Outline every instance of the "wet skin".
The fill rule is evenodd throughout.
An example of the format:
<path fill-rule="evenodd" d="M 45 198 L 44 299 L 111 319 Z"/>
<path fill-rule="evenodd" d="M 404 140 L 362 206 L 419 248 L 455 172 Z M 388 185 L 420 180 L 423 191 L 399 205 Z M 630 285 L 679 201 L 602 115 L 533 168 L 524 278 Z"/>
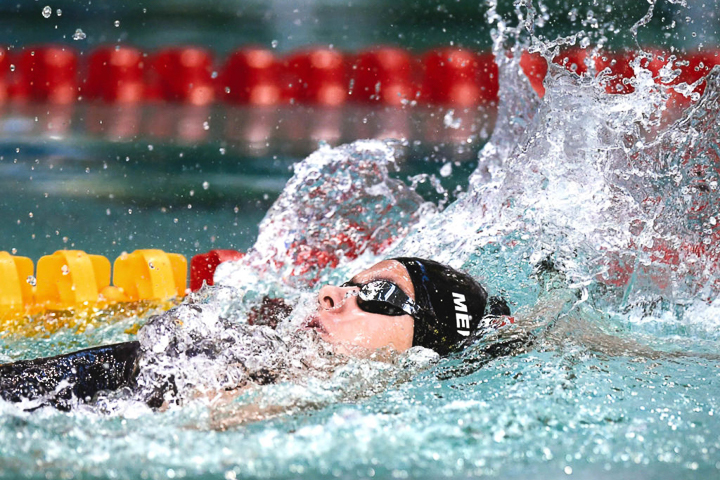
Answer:
<path fill-rule="evenodd" d="M 322 339 L 336 346 L 336 351 L 347 354 L 357 354 L 358 347 L 362 350 L 373 351 L 380 349 L 389 349 L 401 352 L 406 350 L 412 346 L 414 321 L 410 315 L 392 316 L 366 312 L 358 306 L 357 296 L 352 294 L 359 287 L 342 287 L 326 285 L 318 293 L 318 311 L 308 320 L 307 328 L 316 330 Z M 387 280 L 396 284 L 414 301 L 415 297 L 412 282 L 405 267 L 397 261 L 387 260 L 378 263 L 372 267 L 357 274 L 351 279 L 351 283 L 361 285 L 374 280 Z"/>

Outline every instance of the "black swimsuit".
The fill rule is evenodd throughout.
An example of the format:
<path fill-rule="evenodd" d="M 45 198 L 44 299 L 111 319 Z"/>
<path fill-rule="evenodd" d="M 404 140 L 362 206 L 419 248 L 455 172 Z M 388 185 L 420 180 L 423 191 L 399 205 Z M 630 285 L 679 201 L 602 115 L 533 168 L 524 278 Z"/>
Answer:
<path fill-rule="evenodd" d="M 53 357 L 18 361 L 10 364 L 0 365 L 0 398 L 12 402 L 32 401 L 27 410 L 32 410 L 43 406 L 50 405 L 61 410 L 71 410 L 74 397 L 84 402 L 91 400 L 98 392 L 106 390 L 116 390 L 131 383 L 136 369 L 136 363 L 140 350 L 139 341 L 128 342 L 91 348 Z"/>

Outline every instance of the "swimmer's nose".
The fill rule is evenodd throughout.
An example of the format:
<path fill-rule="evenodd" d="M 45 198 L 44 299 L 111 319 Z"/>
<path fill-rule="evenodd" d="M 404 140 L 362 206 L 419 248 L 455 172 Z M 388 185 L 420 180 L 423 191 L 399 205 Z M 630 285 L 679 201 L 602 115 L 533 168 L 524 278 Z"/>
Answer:
<path fill-rule="evenodd" d="M 347 298 L 347 294 L 350 288 L 339 287 L 330 285 L 325 285 L 320 290 L 318 294 L 318 302 L 321 308 L 328 310 L 340 308 L 345 302 Z"/>

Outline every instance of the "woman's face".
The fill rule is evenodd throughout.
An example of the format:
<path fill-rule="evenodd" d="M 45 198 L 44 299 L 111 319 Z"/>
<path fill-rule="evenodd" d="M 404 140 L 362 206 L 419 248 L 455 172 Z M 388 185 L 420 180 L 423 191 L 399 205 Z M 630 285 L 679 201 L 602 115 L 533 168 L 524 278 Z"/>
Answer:
<path fill-rule="evenodd" d="M 409 315 L 392 316 L 367 312 L 358 307 L 357 296 L 352 294 L 358 287 L 342 287 L 327 285 L 319 290 L 317 314 L 311 317 L 306 324 L 307 328 L 316 330 L 323 340 L 336 345 L 338 350 L 343 353 L 357 353 L 355 347 L 374 351 L 380 348 L 389 348 L 401 352 L 412 346 L 414 319 Z M 394 283 L 414 301 L 415 297 L 412 282 L 405 267 L 397 261 L 387 259 L 356 275 L 351 279 L 351 283 L 361 285 L 376 280 L 386 280 Z"/>

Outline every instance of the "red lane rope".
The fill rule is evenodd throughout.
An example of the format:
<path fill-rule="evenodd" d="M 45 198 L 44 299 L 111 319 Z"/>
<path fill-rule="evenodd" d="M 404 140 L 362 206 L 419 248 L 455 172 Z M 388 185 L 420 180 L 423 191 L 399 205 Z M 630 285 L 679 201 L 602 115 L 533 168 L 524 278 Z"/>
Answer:
<path fill-rule="evenodd" d="M 209 50 L 190 46 L 168 47 L 149 54 L 130 46 L 102 46 L 81 57 L 75 49 L 65 46 L 41 45 L 18 50 L 0 49 L 0 102 L 67 104 L 84 101 L 118 104 L 166 102 L 194 105 L 207 105 L 219 102 L 238 105 L 261 106 L 297 104 L 337 106 L 349 103 L 372 105 L 397 106 L 418 104 L 463 107 L 492 104 L 497 100 L 498 72 L 491 53 L 448 47 L 431 50 L 422 55 L 414 55 L 400 48 L 380 46 L 352 54 L 322 47 L 310 47 L 279 57 L 271 50 L 255 47 L 241 47 L 220 61 Z M 610 74 L 606 86 L 608 93 L 630 93 L 633 89 L 628 80 L 634 75 L 630 64 L 635 52 L 602 52 L 592 57 L 584 49 L 574 48 L 563 52 L 553 61 L 579 74 L 586 73 L 588 63 L 599 72 L 605 70 Z M 692 83 L 702 78 L 720 61 L 718 51 L 697 51 L 678 56 L 673 66 L 680 74 L 669 84 Z M 538 94 L 543 95 L 547 65 L 539 55 L 524 53 L 520 65 Z M 659 70 L 670 57 L 666 52 L 651 49 L 652 57 L 641 61 L 659 79 Z M 672 99 L 680 104 L 689 102 L 678 94 Z M 700 84 L 695 91 L 702 93 L 705 84 Z"/>

